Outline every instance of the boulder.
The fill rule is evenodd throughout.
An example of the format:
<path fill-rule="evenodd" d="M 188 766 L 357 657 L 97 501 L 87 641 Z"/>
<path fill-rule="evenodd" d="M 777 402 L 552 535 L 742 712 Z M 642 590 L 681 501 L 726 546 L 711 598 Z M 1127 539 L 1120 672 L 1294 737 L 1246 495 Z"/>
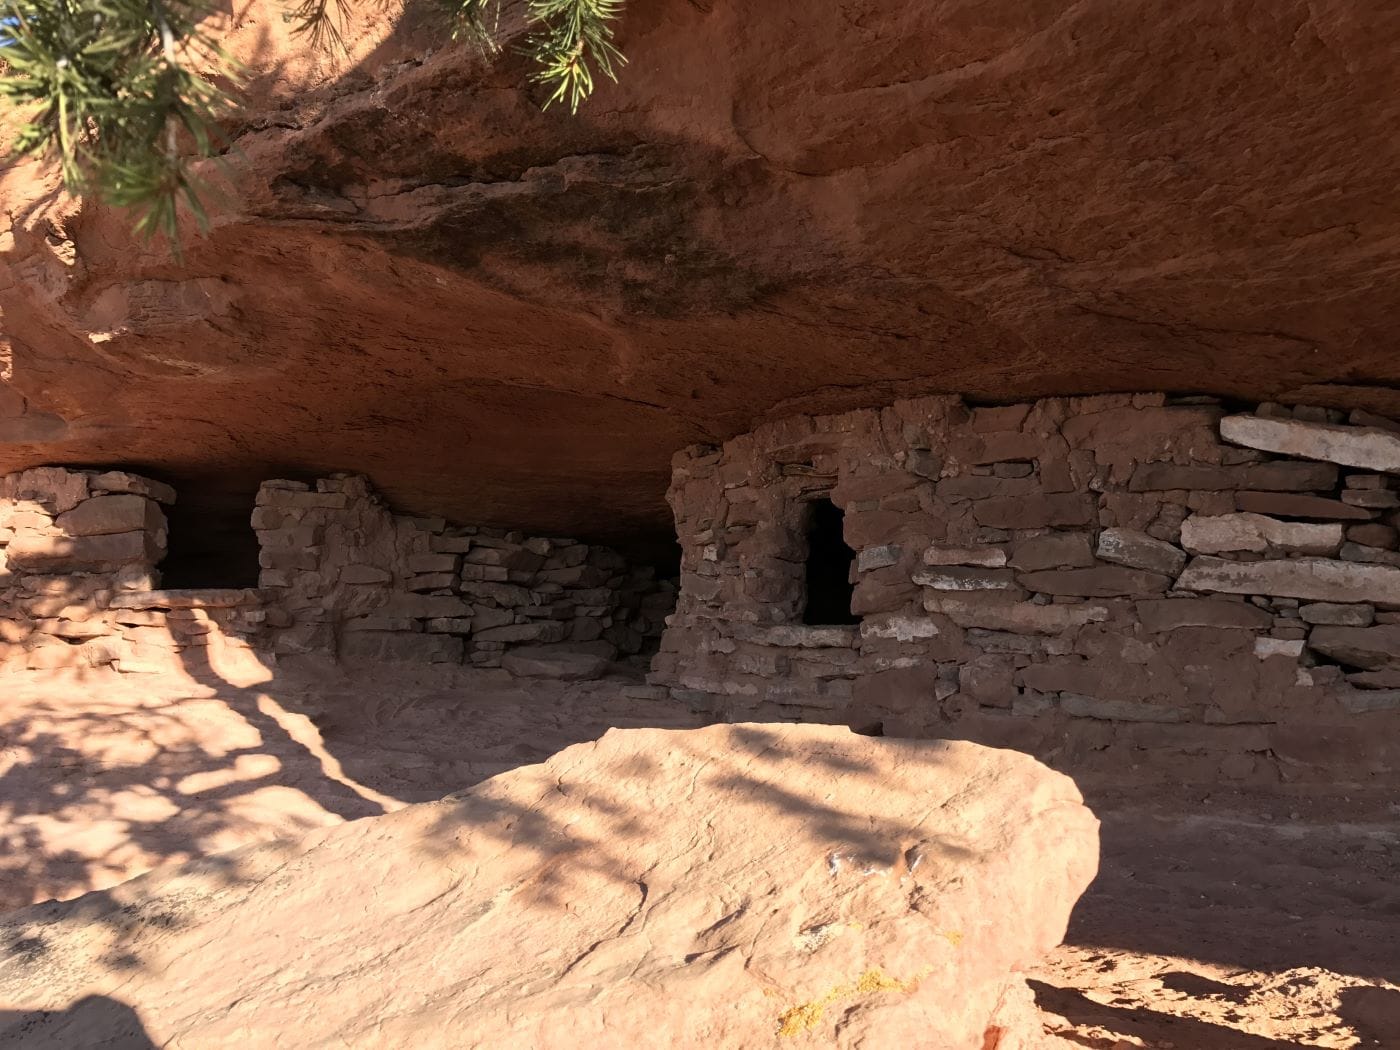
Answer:
<path fill-rule="evenodd" d="M 542 678 L 566 681 L 594 680 L 600 678 L 609 665 L 609 658 L 604 654 L 580 650 L 564 645 L 541 645 L 537 646 L 520 646 L 505 652 L 500 665 L 515 677 Z"/>
<path fill-rule="evenodd" d="M 1255 449 L 1371 470 L 1400 473 L 1400 435 L 1376 428 L 1337 425 L 1250 415 L 1234 415 L 1221 419 L 1220 432 L 1224 440 Z"/>
<path fill-rule="evenodd" d="M 443 800 L 159 871 L 80 899 L 12 912 L 0 924 L 0 1000 L 23 1007 L 0 1016 L 0 1043 L 22 1036 L 27 1050 L 103 1045 L 110 1036 L 81 1005 L 106 996 L 138 1015 L 149 1043 L 211 1049 L 255 1046 L 472 1047 L 926 1047 L 953 1050 L 1039 1045 L 1040 1028 L 1019 975 L 1060 942 L 1073 904 L 1097 871 L 1097 824 L 1071 780 L 1022 754 L 964 743 L 868 738 L 831 726 L 724 725 L 689 731 L 617 730 Z"/>

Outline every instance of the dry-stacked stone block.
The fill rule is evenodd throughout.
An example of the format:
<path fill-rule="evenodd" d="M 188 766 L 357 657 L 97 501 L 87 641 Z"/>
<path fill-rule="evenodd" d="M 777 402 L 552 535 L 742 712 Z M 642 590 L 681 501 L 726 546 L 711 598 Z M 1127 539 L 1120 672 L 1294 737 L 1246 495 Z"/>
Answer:
<path fill-rule="evenodd" d="M 715 447 L 691 447 L 675 457 L 670 495 L 683 551 L 680 601 L 653 667 L 652 683 L 722 716 L 836 720 L 888 734 L 956 736 L 1021 748 L 1075 771 L 1253 783 L 1320 778 L 1363 782 L 1400 773 L 1400 436 L 1389 421 L 1272 405 L 1235 413 L 1212 399 L 1142 395 L 1055 399 L 1001 407 L 969 407 L 955 397 L 900 401 L 886 409 L 783 420 Z M 851 607 L 858 625 L 803 626 L 809 504 L 827 498 L 844 512 L 844 538 L 855 553 Z"/>
<path fill-rule="evenodd" d="M 607 659 L 653 647 L 675 602 L 675 585 L 655 578 L 651 568 L 632 567 L 615 551 L 566 539 L 535 537 L 497 528 L 452 525 L 440 518 L 416 518 L 393 514 L 361 476 L 337 475 L 314 483 L 276 480 L 262 484 L 253 516 L 261 547 L 261 587 L 268 598 L 268 616 L 277 652 L 331 651 L 350 661 L 402 660 L 499 668 L 507 651 L 526 649 L 532 669 L 552 663 L 562 675 L 577 674 L 579 653 Z"/>
<path fill-rule="evenodd" d="M 110 666 L 123 673 L 160 672 L 209 666 L 209 645 L 249 647 L 260 628 L 262 615 L 256 591 L 160 592 L 157 565 L 168 545 L 164 507 L 174 502 L 176 493 L 165 484 L 122 471 L 72 470 L 48 466 L 0 477 L 0 671 Z"/>

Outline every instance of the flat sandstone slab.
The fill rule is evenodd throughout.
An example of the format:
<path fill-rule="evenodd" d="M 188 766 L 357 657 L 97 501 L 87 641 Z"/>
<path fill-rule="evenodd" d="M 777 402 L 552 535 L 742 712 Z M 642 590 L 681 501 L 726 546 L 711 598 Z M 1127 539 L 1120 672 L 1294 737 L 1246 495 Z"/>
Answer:
<path fill-rule="evenodd" d="M 1335 555 L 1341 547 L 1344 537 L 1341 522 L 1307 523 L 1283 521 L 1255 513 L 1241 512 L 1212 516 L 1193 514 L 1182 523 L 1181 544 L 1190 552 L 1204 554 L 1243 551 L 1264 553 L 1272 549 L 1279 549 L 1319 555 Z"/>
<path fill-rule="evenodd" d="M 1317 602 L 1370 603 L 1400 606 L 1400 568 L 1319 558 L 1309 558 L 1240 562 L 1207 556 L 1193 558 L 1175 585 L 1182 590 L 1299 598 Z"/>
<path fill-rule="evenodd" d="M 1377 428 L 1335 425 L 1249 415 L 1234 415 L 1221 420 L 1220 429 L 1222 438 L 1233 443 L 1260 450 L 1384 472 L 1400 473 L 1400 436 Z"/>
<path fill-rule="evenodd" d="M 151 1044 L 213 1048 L 286 1045 L 356 1047 L 647 1047 L 926 1046 L 970 1050 L 1040 1034 L 1019 970 L 1033 965 L 1062 939 L 1071 908 L 1097 871 L 1097 823 L 1070 780 L 1021 754 L 964 743 L 865 738 L 836 726 L 731 725 L 689 731 L 617 730 L 444 800 L 165 870 L 78 900 L 11 913 L 1 925 L 0 1041 L 21 1037 L 29 1050 L 102 1045 L 116 1008 L 138 1018 Z"/>
<path fill-rule="evenodd" d="M 229 608 L 258 602 L 261 593 L 255 589 L 241 588 L 204 588 L 199 589 L 161 590 L 122 593 L 115 596 L 110 603 L 110 608 L 139 610 L 154 609 Z"/>

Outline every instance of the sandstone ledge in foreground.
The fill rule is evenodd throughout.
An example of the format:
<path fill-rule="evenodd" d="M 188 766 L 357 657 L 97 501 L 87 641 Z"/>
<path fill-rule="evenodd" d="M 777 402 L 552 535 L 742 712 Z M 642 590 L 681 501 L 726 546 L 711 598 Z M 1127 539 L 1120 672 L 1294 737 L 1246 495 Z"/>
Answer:
<path fill-rule="evenodd" d="M 0 1017 L 0 1046 L 69 1047 L 92 1040 L 93 995 L 136 1009 L 151 1041 L 210 1048 L 274 1044 L 294 1031 L 300 1045 L 449 1047 L 911 1045 L 954 1049 L 1031 1047 L 1039 1032 L 1018 971 L 1034 964 L 1062 938 L 1072 906 L 1097 871 L 1097 823 L 1070 780 L 1021 754 L 964 743 L 875 739 L 826 726 L 730 725 L 690 731 L 617 730 L 442 801 L 157 872 L 102 893 L 12 914 L 0 928 L 0 999 L 22 1010 Z"/>

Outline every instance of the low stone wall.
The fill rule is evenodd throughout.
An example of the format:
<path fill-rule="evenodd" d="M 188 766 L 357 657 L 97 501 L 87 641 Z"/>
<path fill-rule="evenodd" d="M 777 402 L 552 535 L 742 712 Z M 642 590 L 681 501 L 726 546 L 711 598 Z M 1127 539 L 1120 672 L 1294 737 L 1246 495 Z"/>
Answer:
<path fill-rule="evenodd" d="M 1364 782 L 1400 772 L 1400 491 L 1400 427 L 1375 417 L 1266 405 L 1251 413 L 1230 412 L 1212 399 L 1147 395 L 1057 399 L 1004 407 L 970 408 L 954 397 L 901 401 L 884 410 L 778 421 L 722 446 L 692 448 L 676 456 L 670 494 L 683 551 L 680 602 L 650 681 L 721 717 L 817 719 L 898 735 L 955 736 L 1028 750 L 1063 768 L 1243 783 L 1319 778 Z M 855 551 L 854 626 L 802 626 L 808 503 L 825 497 L 844 510 L 844 538 Z"/>
<path fill-rule="evenodd" d="M 275 650 L 286 653 L 331 650 L 350 661 L 406 660 L 499 668 L 508 650 L 554 646 L 609 658 L 653 648 L 675 603 L 675 585 L 655 579 L 650 567 L 630 567 L 616 551 L 567 539 L 532 537 L 503 529 L 451 525 L 441 518 L 416 518 L 393 514 L 361 476 L 339 475 L 316 482 L 270 481 L 261 486 L 253 519 L 261 546 L 261 587 L 266 597 Z"/>
<path fill-rule="evenodd" d="M 509 649 L 522 649 L 520 673 L 590 674 L 614 658 L 655 648 L 677 589 L 603 547 L 392 514 L 361 476 L 335 476 L 314 484 L 271 480 L 262 486 L 251 518 L 261 544 L 261 589 L 161 590 L 157 566 L 167 547 L 166 520 L 161 507 L 176 500 L 171 487 L 133 474 L 48 467 L 0 478 L 0 671 L 105 666 L 127 673 L 236 669 L 242 675 L 254 654 L 325 653 L 351 661 L 411 661 L 500 667 Z"/>
<path fill-rule="evenodd" d="M 126 673 L 178 669 L 188 661 L 207 662 L 209 645 L 248 646 L 261 621 L 256 592 L 160 592 L 157 566 L 168 544 L 163 506 L 174 503 L 176 493 L 167 485 L 123 471 L 71 470 L 47 466 L 0 478 L 0 670 L 111 666 Z"/>

